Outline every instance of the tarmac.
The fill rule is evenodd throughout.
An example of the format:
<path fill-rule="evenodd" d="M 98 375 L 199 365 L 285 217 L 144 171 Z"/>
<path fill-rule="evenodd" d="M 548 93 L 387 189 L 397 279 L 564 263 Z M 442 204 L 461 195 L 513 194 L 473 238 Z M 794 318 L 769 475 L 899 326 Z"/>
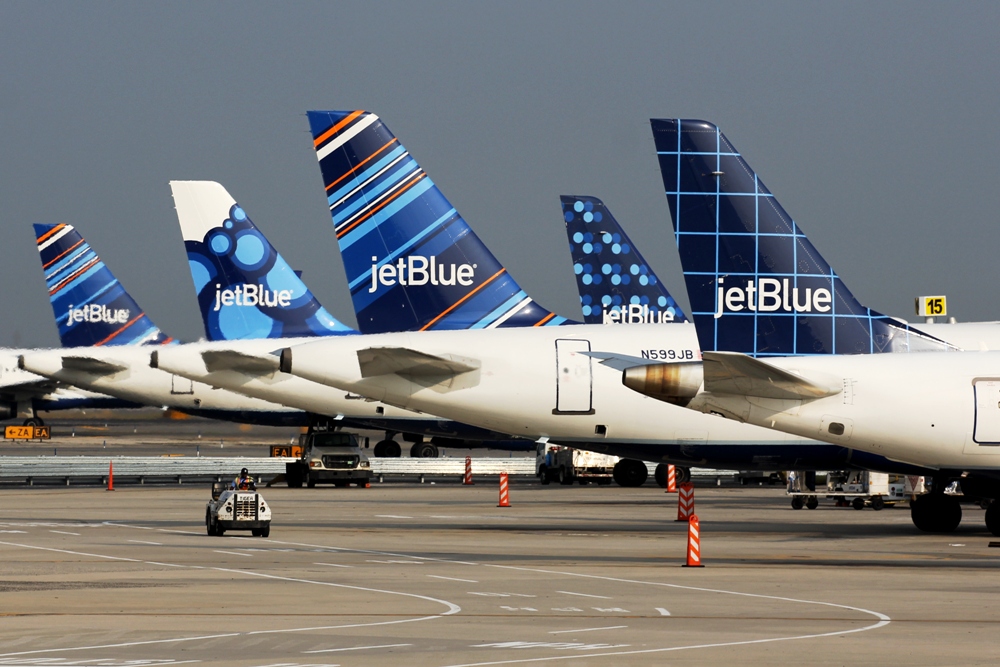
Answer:
<path fill-rule="evenodd" d="M 792 510 L 781 488 L 698 486 L 694 504 L 701 523 L 703 568 L 684 568 L 687 525 L 676 521 L 676 497 L 651 484 L 638 488 L 511 484 L 509 508 L 497 508 L 497 479 L 479 478 L 471 488 L 457 484 L 383 484 L 369 488 L 262 489 L 274 515 L 269 539 L 231 532 L 222 537 L 207 537 L 203 523 L 208 487 L 30 488 L 0 488 L 0 615 L 0 665 L 159 665 L 200 663 L 249 667 L 315 665 L 775 665 L 992 665 L 1000 663 L 1000 549 L 991 547 L 980 508 L 967 507 L 960 532 L 945 536 L 917 533 L 904 506 L 877 511 L 837 508 L 827 499 L 815 510 Z"/>

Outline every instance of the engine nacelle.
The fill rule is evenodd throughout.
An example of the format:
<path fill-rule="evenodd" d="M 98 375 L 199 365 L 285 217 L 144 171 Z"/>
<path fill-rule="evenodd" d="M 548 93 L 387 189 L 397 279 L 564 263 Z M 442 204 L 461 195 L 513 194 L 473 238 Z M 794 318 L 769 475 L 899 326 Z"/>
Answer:
<path fill-rule="evenodd" d="M 622 381 L 625 386 L 637 392 L 665 402 L 685 407 L 698 393 L 703 384 L 703 368 L 701 362 L 693 363 L 670 363 L 631 367 L 624 371 Z"/>

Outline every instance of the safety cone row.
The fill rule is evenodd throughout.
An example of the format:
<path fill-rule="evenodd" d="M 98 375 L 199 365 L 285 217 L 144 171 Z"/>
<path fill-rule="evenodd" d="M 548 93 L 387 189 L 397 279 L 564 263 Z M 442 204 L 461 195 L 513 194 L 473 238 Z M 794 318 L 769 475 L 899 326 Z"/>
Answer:
<path fill-rule="evenodd" d="M 689 517 L 688 526 L 687 557 L 684 567 L 704 567 L 701 561 L 700 540 L 700 526 L 698 517 L 693 514 Z"/>
<path fill-rule="evenodd" d="M 472 467 L 471 456 L 465 456 L 465 470 L 463 482 L 463 485 L 473 485 L 472 474 Z"/>
<path fill-rule="evenodd" d="M 113 461 L 109 461 L 109 471 L 107 491 L 114 491 L 113 476 Z"/>
<path fill-rule="evenodd" d="M 499 502 L 498 507 L 510 507 L 508 488 L 508 473 L 501 471 L 499 481 Z"/>
<path fill-rule="evenodd" d="M 694 485 L 691 483 L 683 483 L 679 485 L 678 502 L 677 522 L 687 522 L 694 513 Z"/>
<path fill-rule="evenodd" d="M 666 493 L 677 493 L 676 478 L 676 470 L 674 465 L 668 465 L 667 470 L 667 478 Z"/>

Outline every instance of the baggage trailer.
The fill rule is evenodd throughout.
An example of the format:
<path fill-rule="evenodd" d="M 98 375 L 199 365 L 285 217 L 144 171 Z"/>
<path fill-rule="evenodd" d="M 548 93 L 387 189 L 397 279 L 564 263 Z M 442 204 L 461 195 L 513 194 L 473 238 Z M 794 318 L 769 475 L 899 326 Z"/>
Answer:
<path fill-rule="evenodd" d="M 837 506 L 850 506 L 857 510 L 861 510 L 868 506 L 877 511 L 906 498 L 906 481 L 900 476 L 860 470 L 830 471 L 826 476 L 826 490 L 818 492 L 807 487 L 805 471 L 790 471 L 788 475 L 787 495 L 791 498 L 791 507 L 796 510 L 804 508 L 816 509 L 819 495 L 836 500 Z"/>

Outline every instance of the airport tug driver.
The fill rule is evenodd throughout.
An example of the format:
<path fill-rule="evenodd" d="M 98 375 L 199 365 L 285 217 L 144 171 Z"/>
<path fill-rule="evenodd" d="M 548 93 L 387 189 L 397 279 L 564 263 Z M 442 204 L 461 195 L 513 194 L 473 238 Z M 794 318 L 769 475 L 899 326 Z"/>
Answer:
<path fill-rule="evenodd" d="M 253 478 L 249 474 L 248 469 L 244 467 L 241 470 L 239 475 L 235 479 L 232 486 L 233 489 L 245 491 L 250 490 L 254 490 L 255 486 Z"/>

